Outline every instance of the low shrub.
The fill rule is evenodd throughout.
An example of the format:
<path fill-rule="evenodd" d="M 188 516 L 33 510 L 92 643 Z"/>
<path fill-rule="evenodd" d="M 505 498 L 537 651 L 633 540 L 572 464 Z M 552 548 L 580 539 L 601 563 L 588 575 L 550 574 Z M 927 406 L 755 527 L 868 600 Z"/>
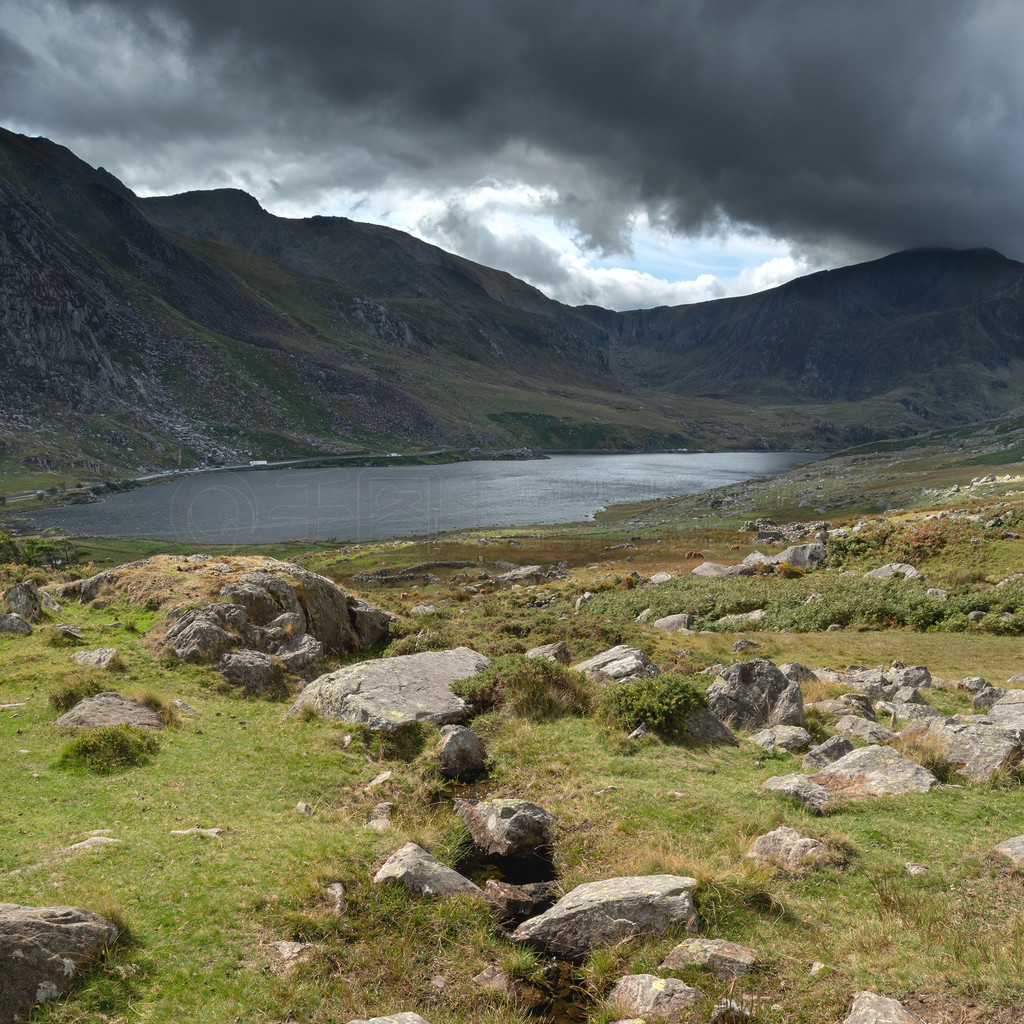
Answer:
<path fill-rule="evenodd" d="M 82 676 L 83 677 L 73 677 L 54 690 L 49 693 L 49 702 L 53 710 L 62 713 L 69 710 L 82 700 L 104 691 L 105 687 L 104 683 L 94 678 Z"/>
<path fill-rule="evenodd" d="M 68 742 L 62 749 L 57 762 L 59 767 L 70 770 L 87 771 L 99 774 L 111 774 L 128 768 L 146 763 L 159 747 L 157 740 L 150 732 L 127 725 L 117 725 L 84 731 Z"/>
<path fill-rule="evenodd" d="M 676 673 L 664 673 L 655 677 L 634 679 L 621 683 L 607 685 L 601 697 L 599 708 L 601 715 L 622 728 L 632 731 L 643 724 L 667 739 L 681 740 L 685 738 L 687 723 L 694 713 L 708 707 L 706 697 L 692 679 Z"/>
<path fill-rule="evenodd" d="M 451 684 L 452 691 L 467 700 L 480 712 L 501 709 L 511 714 L 538 720 L 571 713 L 586 714 L 593 710 L 594 700 L 593 686 L 584 675 L 553 662 L 513 654 L 497 657 L 490 667 L 477 675 Z"/>

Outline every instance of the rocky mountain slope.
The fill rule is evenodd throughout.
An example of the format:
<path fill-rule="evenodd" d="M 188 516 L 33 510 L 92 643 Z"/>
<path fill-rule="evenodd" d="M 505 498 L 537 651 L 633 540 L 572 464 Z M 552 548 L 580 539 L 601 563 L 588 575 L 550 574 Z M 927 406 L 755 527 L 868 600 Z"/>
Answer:
<path fill-rule="evenodd" d="M 224 460 L 293 456 L 395 445 L 534 445 L 544 447 L 834 447 L 994 416 L 1022 404 L 1021 358 L 1024 353 L 1024 266 L 989 250 L 910 252 L 801 279 L 759 295 L 687 306 L 626 312 L 560 305 L 512 276 L 456 257 L 398 231 L 339 218 L 288 220 L 272 216 L 243 191 L 220 190 L 141 200 L 106 171 L 92 168 L 61 146 L 0 131 L 0 464 L 9 475 L 46 471 L 86 478 Z"/>

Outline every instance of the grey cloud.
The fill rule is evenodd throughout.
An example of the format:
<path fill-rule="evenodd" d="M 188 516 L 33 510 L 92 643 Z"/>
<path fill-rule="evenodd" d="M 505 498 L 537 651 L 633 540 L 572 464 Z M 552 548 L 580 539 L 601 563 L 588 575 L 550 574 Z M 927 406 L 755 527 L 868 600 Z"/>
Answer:
<path fill-rule="evenodd" d="M 870 253 L 917 245 L 988 245 L 1024 257 L 1024 213 L 1019 202 L 1024 74 L 1014 47 L 1024 33 L 1024 7 L 999 0 L 857 0 L 559 0 L 381 0 L 330 4 L 299 0 L 66 0 L 80 18 L 102 11 L 134 29 L 129 38 L 137 53 L 182 60 L 191 73 L 162 94 L 152 82 L 111 102 L 110 92 L 66 100 L 46 91 L 35 108 L 38 121 L 82 126 L 102 134 L 131 165 L 145 144 L 157 146 L 165 161 L 176 159 L 171 148 L 192 142 L 197 162 L 214 145 L 236 166 L 261 161 L 289 196 L 327 187 L 331 170 L 357 188 L 400 182 L 423 188 L 457 187 L 495 171 L 552 190 L 551 213 L 572 225 L 584 244 L 605 253 L 627 248 L 631 219 L 638 208 L 676 231 L 708 235 L 743 224 L 792 241 L 804 251 Z M 308 168 L 289 179 L 274 162 L 289 159 Z"/>

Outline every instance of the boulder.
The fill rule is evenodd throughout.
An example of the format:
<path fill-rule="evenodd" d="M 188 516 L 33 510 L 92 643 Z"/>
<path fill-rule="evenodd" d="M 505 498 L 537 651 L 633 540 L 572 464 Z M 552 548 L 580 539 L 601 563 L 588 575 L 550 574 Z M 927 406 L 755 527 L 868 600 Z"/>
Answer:
<path fill-rule="evenodd" d="M 690 715 L 685 724 L 684 729 L 687 742 L 702 744 L 708 744 L 727 743 L 735 746 L 739 743 L 731 731 L 714 712 L 706 709 L 699 709 Z"/>
<path fill-rule="evenodd" d="M 195 663 L 216 661 L 235 646 L 235 638 L 228 632 L 206 611 L 199 609 L 194 609 L 185 612 L 177 619 L 164 636 L 164 642 L 170 651 L 181 661 Z"/>
<path fill-rule="evenodd" d="M 461 725 L 447 725 L 441 728 L 437 752 L 441 773 L 444 777 L 452 779 L 470 779 L 483 772 L 486 764 L 486 752 L 482 742 L 472 730 Z"/>
<path fill-rule="evenodd" d="M 607 1002 L 617 1012 L 643 1016 L 644 1021 L 679 1021 L 703 999 L 701 992 L 674 978 L 663 978 L 648 974 L 623 976 L 607 994 Z"/>
<path fill-rule="evenodd" d="M 893 748 L 873 745 L 855 750 L 810 776 L 810 780 L 825 788 L 835 797 L 857 798 L 916 793 L 925 793 L 938 784 L 938 779 L 928 770 L 903 756 Z"/>
<path fill-rule="evenodd" d="M 864 574 L 865 578 L 886 580 L 894 578 L 902 578 L 906 580 L 923 580 L 923 576 L 917 569 L 910 565 L 905 563 L 893 562 L 874 569 Z"/>
<path fill-rule="evenodd" d="M 890 716 L 890 722 L 894 719 L 912 720 L 943 719 L 942 713 L 929 705 L 922 703 L 902 703 L 894 701 L 877 701 L 874 706 L 875 713 Z"/>
<path fill-rule="evenodd" d="M 823 562 L 827 556 L 827 549 L 822 543 L 806 543 L 788 547 L 782 552 L 767 560 L 774 564 L 788 564 L 795 568 L 803 570 L 811 569 Z"/>
<path fill-rule="evenodd" d="M 301 674 L 323 660 L 324 645 L 309 634 L 305 633 L 300 633 L 283 644 L 274 652 L 274 656 L 287 671 L 297 674 Z"/>
<path fill-rule="evenodd" d="M 669 632 L 677 632 L 684 629 L 688 630 L 692 629 L 695 619 L 694 615 L 687 613 L 678 613 L 666 616 L 656 619 L 652 624 L 655 628 L 663 629 Z"/>
<path fill-rule="evenodd" d="M 805 756 L 802 765 L 805 772 L 815 772 L 836 761 L 855 750 L 851 742 L 845 737 L 837 735 L 831 737 L 822 743 L 811 748 Z"/>
<path fill-rule="evenodd" d="M 1024 866 L 1024 836 L 1017 836 L 1004 841 L 995 846 L 995 851 L 1008 858 L 1016 866 Z"/>
<path fill-rule="evenodd" d="M 772 725 L 806 726 L 800 687 L 786 677 L 774 664 L 766 659 L 756 659 L 750 662 L 741 662 L 724 669 L 707 690 L 707 698 L 712 710 L 730 727 L 753 731 Z"/>
<path fill-rule="evenodd" d="M 0 614 L 0 634 L 5 633 L 24 635 L 31 635 L 33 630 L 30 624 L 20 615 L 12 613 L 10 614 Z"/>
<path fill-rule="evenodd" d="M 477 674 L 490 664 L 489 659 L 465 647 L 452 650 L 426 652 L 353 664 L 314 679 L 302 692 L 289 713 L 293 716 L 307 706 L 313 708 L 324 717 L 353 722 L 364 722 L 373 730 L 392 731 L 414 722 L 431 722 L 438 725 L 459 723 L 471 714 L 465 701 L 451 692 L 450 684 Z"/>
<path fill-rule="evenodd" d="M 771 752 L 776 749 L 791 751 L 806 749 L 811 746 L 813 741 L 811 736 L 804 727 L 780 725 L 763 730 L 751 738 L 753 742 L 767 751 Z"/>
<path fill-rule="evenodd" d="M 100 648 L 92 650 L 74 652 L 71 656 L 72 660 L 79 664 L 104 669 L 116 668 L 122 666 L 118 650 L 110 648 Z"/>
<path fill-rule="evenodd" d="M 120 725 L 128 725 L 138 728 L 153 730 L 160 730 L 164 728 L 164 723 L 157 711 L 146 705 L 133 700 L 126 699 L 116 692 L 103 692 L 94 696 L 85 698 L 56 720 L 55 725 L 60 727 L 79 728 L 97 728 Z"/>
<path fill-rule="evenodd" d="M 801 686 L 807 684 L 817 682 L 818 678 L 813 671 L 800 663 L 796 662 L 784 663 L 778 666 L 779 670 L 791 680 Z"/>
<path fill-rule="evenodd" d="M 222 601 L 239 605 L 244 608 L 249 620 L 258 625 L 266 625 L 279 616 L 282 612 L 301 613 L 301 608 L 293 593 L 290 600 L 284 600 L 282 592 L 276 588 L 281 596 L 277 598 L 264 586 L 250 579 L 242 579 L 229 582 L 218 593 Z"/>
<path fill-rule="evenodd" d="M 28 1019 L 33 1007 L 47 1001 L 63 997 L 69 992 L 78 973 L 83 969 L 102 960 L 109 946 L 115 942 L 119 933 L 115 925 L 95 913 L 71 906 L 30 907 L 0 902 L 0 1021 L 11 1022 Z"/>
<path fill-rule="evenodd" d="M 673 948 L 660 966 L 660 970 L 677 970 L 690 966 L 696 966 L 708 970 L 719 980 L 727 981 L 744 977 L 754 966 L 758 957 L 755 950 L 726 940 L 696 937 L 687 940 Z"/>
<path fill-rule="evenodd" d="M 1024 728 L 1024 689 L 1009 690 L 1005 696 L 997 700 L 988 711 L 987 716 L 993 723 L 1005 727 L 1017 729 Z"/>
<path fill-rule="evenodd" d="M 619 645 L 603 652 L 573 666 L 575 670 L 585 673 L 589 678 L 605 681 L 610 679 L 619 681 L 636 678 L 657 676 L 661 670 L 640 650 L 626 645 Z"/>
<path fill-rule="evenodd" d="M 414 843 L 408 843 L 389 857 L 374 876 L 374 883 L 396 882 L 412 892 L 443 897 L 472 893 L 481 893 L 479 887 L 459 873 L 443 864 Z"/>
<path fill-rule="evenodd" d="M 18 584 L 8 590 L 4 598 L 8 611 L 13 614 L 19 615 L 28 622 L 35 622 L 41 617 L 42 609 L 40 592 L 35 582 L 29 580 Z"/>
<path fill-rule="evenodd" d="M 932 685 L 932 679 L 930 671 L 924 666 L 908 666 L 895 661 L 890 668 L 884 672 L 886 679 L 898 687 L 926 688 Z"/>
<path fill-rule="evenodd" d="M 1014 767 L 1024 758 L 1024 730 L 979 722 L 957 722 L 952 720 L 934 719 L 910 723 L 904 731 L 904 737 L 931 737 L 939 746 L 947 760 L 957 765 L 959 773 L 974 781 L 986 782 L 998 771 Z"/>
<path fill-rule="evenodd" d="M 691 576 L 702 578 L 747 576 L 756 574 L 754 566 L 743 563 L 732 565 L 719 564 L 710 562 L 705 562 L 691 570 Z"/>
<path fill-rule="evenodd" d="M 716 620 L 716 626 L 729 631 L 739 631 L 754 628 L 759 628 L 767 613 L 762 608 L 750 611 L 723 616 Z"/>
<path fill-rule="evenodd" d="M 217 668 L 229 684 L 243 688 L 252 695 L 261 696 L 274 687 L 281 677 L 281 669 L 273 657 L 253 650 L 241 650 L 223 655 Z"/>
<path fill-rule="evenodd" d="M 823 814 L 831 808 L 832 798 L 828 790 L 812 781 L 804 774 L 795 773 L 770 778 L 763 783 L 761 788 L 769 792 L 781 793 L 792 797 L 814 814 Z"/>
<path fill-rule="evenodd" d="M 42 608 L 55 614 L 59 614 L 62 610 L 61 605 L 56 601 L 52 595 L 45 591 L 40 591 L 40 599 Z"/>
<path fill-rule="evenodd" d="M 847 736 L 864 740 L 871 744 L 885 744 L 896 738 L 897 733 L 877 723 L 855 715 L 849 714 L 841 718 L 836 724 L 837 731 Z"/>
<path fill-rule="evenodd" d="M 655 572 L 648 580 L 647 585 L 659 585 L 668 582 L 672 579 L 672 575 L 670 573 L 663 571 Z"/>
<path fill-rule="evenodd" d="M 541 913 L 551 905 L 552 900 L 550 896 L 529 891 L 525 888 L 502 881 L 487 879 L 484 889 L 484 899 L 503 923 L 515 925 Z"/>
<path fill-rule="evenodd" d="M 658 935 L 679 924 L 695 931 L 697 920 L 691 893 L 697 882 L 694 878 L 670 875 L 612 878 L 583 884 L 572 890 L 547 911 L 522 923 L 512 935 L 513 940 L 545 951 L 558 958 L 581 961 L 594 946 L 614 944 L 628 937 Z"/>
<path fill-rule="evenodd" d="M 897 1000 L 882 996 L 872 992 L 864 991 L 856 995 L 850 1014 L 842 1024 L 922 1024 L 921 1019 L 901 1005 Z"/>
<path fill-rule="evenodd" d="M 556 819 L 554 815 L 538 805 L 519 799 L 498 799 L 487 801 L 456 799 L 452 803 L 455 812 L 467 826 L 478 849 L 487 856 L 520 857 L 533 856 L 537 851 L 550 845 L 550 828 Z"/>
<path fill-rule="evenodd" d="M 389 636 L 391 622 L 397 617 L 350 595 L 351 601 L 348 609 L 359 650 L 368 650 L 383 642 Z M 330 640 L 317 635 L 312 627 L 309 631 L 331 649 Z"/>
<path fill-rule="evenodd" d="M 535 584 L 543 581 L 547 577 L 544 568 L 540 565 L 529 565 L 527 566 L 519 566 L 496 577 L 496 582 L 505 586 L 529 584 Z"/>
<path fill-rule="evenodd" d="M 828 852 L 824 844 L 784 825 L 778 828 L 757 838 L 747 857 L 763 864 L 779 866 L 789 870 L 797 870 L 814 864 L 825 858 Z"/>
<path fill-rule="evenodd" d="M 530 658 L 550 661 L 565 665 L 568 665 L 571 660 L 570 650 L 567 644 L 563 639 L 552 643 L 533 648 L 526 652 L 525 657 Z"/>
<path fill-rule="evenodd" d="M 418 616 L 436 613 L 438 610 L 437 606 L 431 604 L 422 603 L 412 606 L 409 610 L 409 614 Z"/>

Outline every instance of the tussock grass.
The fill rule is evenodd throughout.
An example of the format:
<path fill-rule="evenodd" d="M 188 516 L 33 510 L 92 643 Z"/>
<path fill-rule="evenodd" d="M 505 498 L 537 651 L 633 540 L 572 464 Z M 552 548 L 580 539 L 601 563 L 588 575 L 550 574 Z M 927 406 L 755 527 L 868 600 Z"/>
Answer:
<path fill-rule="evenodd" d="M 63 746 L 56 763 L 59 767 L 73 771 L 87 771 L 102 775 L 110 774 L 148 763 L 150 758 L 159 748 L 159 743 L 151 732 L 126 725 L 118 725 L 84 730 Z"/>

